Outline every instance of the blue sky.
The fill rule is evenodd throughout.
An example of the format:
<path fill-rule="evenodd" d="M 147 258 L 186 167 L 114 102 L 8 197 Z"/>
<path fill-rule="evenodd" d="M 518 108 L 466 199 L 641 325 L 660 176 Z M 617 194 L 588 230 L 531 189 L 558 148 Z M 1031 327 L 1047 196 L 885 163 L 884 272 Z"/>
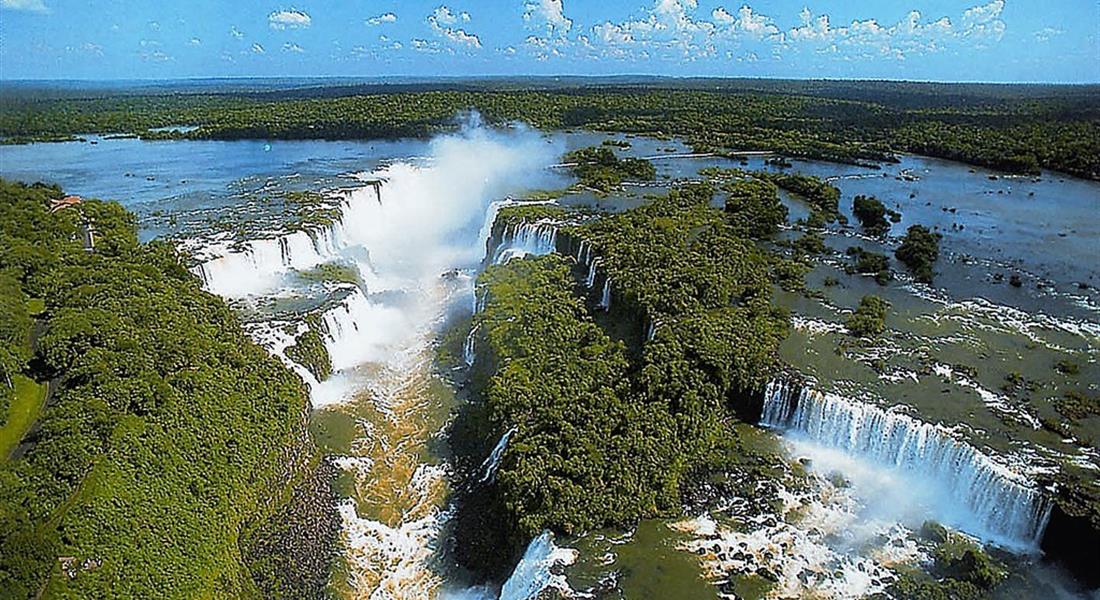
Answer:
<path fill-rule="evenodd" d="M 0 0 L 0 79 L 51 78 L 108 79 L 249 76 L 388 76 L 567 74 L 594 75 L 621 74 L 815 78 L 882 78 L 918 80 L 1100 82 L 1100 2 L 1094 0 L 885 0 L 861 2 L 834 0 L 759 0 L 749 3 L 725 0 L 296 0 L 291 3 L 248 0 L 132 1 Z"/>

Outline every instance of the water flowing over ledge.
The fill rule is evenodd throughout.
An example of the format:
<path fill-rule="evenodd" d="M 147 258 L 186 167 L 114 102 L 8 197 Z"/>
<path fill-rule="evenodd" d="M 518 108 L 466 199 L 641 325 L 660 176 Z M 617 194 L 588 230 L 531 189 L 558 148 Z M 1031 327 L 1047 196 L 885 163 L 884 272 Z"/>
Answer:
<path fill-rule="evenodd" d="M 530 255 L 540 256 L 553 253 L 556 249 L 558 224 L 551 221 L 542 220 L 530 223 L 526 222 L 515 224 L 510 224 L 505 227 L 500 243 L 492 258 L 492 264 L 503 264 L 514 258 Z"/>
<path fill-rule="evenodd" d="M 1018 550 L 1033 551 L 1038 547 L 1051 512 L 1051 502 L 1023 478 L 970 445 L 955 438 L 942 428 L 900 413 L 782 381 L 773 381 L 766 386 L 761 423 L 864 460 L 899 471 L 938 491 L 937 516 L 949 524 L 974 535 Z"/>

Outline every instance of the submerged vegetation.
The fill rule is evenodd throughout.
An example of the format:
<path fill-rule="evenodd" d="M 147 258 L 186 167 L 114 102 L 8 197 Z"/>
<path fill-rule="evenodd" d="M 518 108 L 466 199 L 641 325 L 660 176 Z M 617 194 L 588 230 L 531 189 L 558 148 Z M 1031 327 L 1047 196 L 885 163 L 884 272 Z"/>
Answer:
<path fill-rule="evenodd" d="M 907 266 L 918 282 L 931 283 L 934 276 L 933 267 L 939 255 L 939 242 L 942 237 L 940 233 L 934 233 L 922 225 L 912 225 L 908 230 L 895 254 L 896 258 Z"/>
<path fill-rule="evenodd" d="M 853 213 L 865 229 L 874 234 L 883 234 L 890 230 L 890 221 L 896 222 L 900 220 L 900 214 L 893 210 L 887 209 L 881 201 L 872 196 L 856 195 L 853 200 Z"/>
<path fill-rule="evenodd" d="M 232 312 L 218 299 L 204 292 L 170 244 L 138 244 L 133 217 L 116 204 L 90 201 L 51 214 L 48 201 L 62 197 L 60 189 L 0 182 L 0 271 L 3 275 L 2 308 L 20 318 L 5 320 L 5 374 L 22 372 L 39 381 L 52 381 L 48 402 L 13 458 L 0 467 L 0 588 L 9 597 L 258 597 L 257 582 L 241 557 L 253 531 L 285 503 L 290 489 L 313 468 L 313 450 L 304 426 L 308 401 L 301 381 L 245 335 Z M 31 297 L 44 300 L 41 335 L 28 347 L 28 308 Z M 82 230 L 95 224 L 95 250 L 84 248 Z"/>
<path fill-rule="evenodd" d="M 881 334 L 885 329 L 885 319 L 890 306 L 889 302 L 877 296 L 868 295 L 862 297 L 857 308 L 848 319 L 846 325 L 850 333 L 857 337 L 873 336 Z"/>
<path fill-rule="evenodd" d="M 619 159 L 611 148 L 601 146 L 585 148 L 570 152 L 564 158 L 566 163 L 574 164 L 573 171 L 584 186 L 606 193 L 622 184 L 623 180 L 644 181 L 652 181 L 656 174 L 655 168 L 649 161 L 636 158 Z"/>

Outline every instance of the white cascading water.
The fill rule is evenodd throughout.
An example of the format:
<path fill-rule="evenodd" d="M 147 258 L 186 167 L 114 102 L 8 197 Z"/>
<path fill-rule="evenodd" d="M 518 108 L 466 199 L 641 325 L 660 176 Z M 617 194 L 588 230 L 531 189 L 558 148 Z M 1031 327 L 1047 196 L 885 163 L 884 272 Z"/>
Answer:
<path fill-rule="evenodd" d="M 565 592 L 570 589 L 563 575 L 554 573 L 554 569 L 572 564 L 576 559 L 577 554 L 575 550 L 556 547 L 553 541 L 553 533 L 545 531 L 530 542 L 522 558 L 504 584 L 499 595 L 499 600 L 528 600 L 537 597 L 546 588 L 555 588 Z"/>
<path fill-rule="evenodd" d="M 1022 478 L 969 444 L 959 440 L 942 428 L 894 411 L 779 381 L 766 386 L 761 423 L 828 448 L 839 450 L 850 456 L 895 470 L 912 479 L 914 486 L 927 496 L 931 515 L 947 524 L 987 540 L 1020 550 L 1035 550 L 1042 535 L 1051 507 L 1049 501 Z"/>
<path fill-rule="evenodd" d="M 346 244 L 342 220 L 337 220 L 327 226 L 307 231 L 297 231 L 271 238 L 257 239 L 244 242 L 241 248 L 224 250 L 215 258 L 206 261 L 191 269 L 200 278 L 208 291 L 224 297 L 233 298 L 262 294 L 278 283 L 282 275 L 292 270 L 307 270 L 333 259 Z M 348 201 L 344 200 L 345 211 Z"/>
<path fill-rule="evenodd" d="M 368 362 L 378 362 L 388 357 L 390 341 L 401 337 L 409 325 L 405 313 L 400 308 L 370 301 L 360 288 L 356 287 L 336 306 L 321 314 L 322 339 L 330 357 L 334 371 L 341 371 Z"/>
<path fill-rule="evenodd" d="M 611 291 L 612 281 L 609 276 L 605 281 L 601 295 L 601 299 L 599 304 L 599 308 L 605 311 L 610 310 L 611 302 Z"/>
<path fill-rule="evenodd" d="M 590 289 L 594 287 L 598 273 L 597 269 L 602 260 L 598 257 L 593 259 L 589 256 L 588 269 L 588 273 L 585 282 L 586 287 Z"/>
<path fill-rule="evenodd" d="M 475 346 L 476 340 L 476 333 L 481 324 L 476 324 L 469 332 L 464 343 L 463 353 L 464 361 L 467 366 L 473 366 L 476 360 L 476 350 Z"/>
<path fill-rule="evenodd" d="M 509 224 L 504 230 L 501 242 L 492 260 L 492 264 L 503 264 L 514 258 L 531 255 L 540 256 L 552 253 L 556 250 L 556 245 L 558 225 L 550 221 L 538 221 L 533 223 L 524 222 L 517 224 Z"/>
<path fill-rule="evenodd" d="M 499 467 L 501 459 L 511 436 L 516 432 L 516 428 L 514 427 L 507 431 L 502 436 L 490 454 L 483 463 L 481 469 L 481 475 L 479 483 L 484 483 L 491 482 L 494 478 Z"/>

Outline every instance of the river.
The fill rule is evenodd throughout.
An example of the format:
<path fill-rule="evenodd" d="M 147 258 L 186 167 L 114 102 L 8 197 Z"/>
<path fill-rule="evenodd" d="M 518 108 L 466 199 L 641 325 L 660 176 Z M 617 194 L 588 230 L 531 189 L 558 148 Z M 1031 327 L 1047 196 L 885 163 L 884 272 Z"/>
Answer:
<path fill-rule="evenodd" d="M 194 269 L 239 311 L 253 337 L 284 358 L 310 316 L 320 321 L 335 373 L 324 381 L 287 357 L 287 363 L 312 384 L 314 436 L 341 468 L 343 551 L 334 589 L 348 598 L 493 597 L 498 591 L 471 586 L 450 565 L 444 548 L 452 475 L 442 434 L 460 398 L 461 373 L 439 372 L 441 349 L 460 356 L 476 278 L 495 206 L 535 190 L 563 188 L 570 180 L 555 164 L 563 151 L 613 138 L 631 142 L 630 155 L 684 155 L 691 150 L 676 141 L 587 133 L 544 134 L 520 128 L 495 132 L 473 124 L 460 133 L 430 141 L 144 141 L 129 139 L 0 147 L 0 176 L 57 183 L 69 193 L 117 200 L 137 214 L 142 239 L 172 238 L 207 261 Z M 830 226 L 825 243 L 837 253 L 819 259 L 807 282 L 825 293 L 821 300 L 780 292 L 779 301 L 792 311 L 795 329 L 782 348 L 783 357 L 807 376 L 820 397 L 833 399 L 832 423 L 853 411 L 893 410 L 976 450 L 1011 479 L 1030 480 L 1067 459 L 1087 469 L 1099 468 L 1100 425 L 1089 421 L 1070 438 L 1042 428 L 1043 421 L 1060 418 L 1051 403 L 1066 391 L 1100 382 L 1100 260 L 1100 184 L 1049 173 L 1024 179 L 924 157 L 908 156 L 880 169 L 795 160 L 792 170 L 836 179 L 844 214 L 857 194 L 875 195 L 903 215 L 885 240 L 864 235 L 855 227 Z M 794 525 L 757 506 L 726 504 L 670 521 L 648 521 L 631 531 L 592 532 L 578 539 L 538 538 L 502 592 L 515 598 L 547 585 L 607 591 L 614 597 L 707 597 L 772 593 L 851 597 L 883 590 L 891 565 L 922 560 L 911 536 L 928 517 L 1024 555 L 1035 550 L 1027 534 L 992 526 L 977 507 L 947 488 L 923 496 L 895 493 L 944 474 L 903 467 L 901 460 L 818 435 L 807 422 L 771 421 L 778 438 L 760 429 L 760 443 L 792 463 L 777 490 L 787 508 L 808 515 Z M 845 272 L 840 255 L 850 244 L 889 252 L 909 224 L 937 227 L 945 236 L 934 286 L 914 283 L 904 276 L 885 286 Z M 704 166 L 740 167 L 738 160 L 698 157 L 656 161 L 659 183 L 602 197 L 583 192 L 565 196 L 560 203 L 616 211 L 637 205 L 672 182 L 696 177 Z M 282 226 L 284 194 L 299 191 L 320 192 L 339 216 L 320 235 L 293 238 Z M 845 344 L 844 317 L 867 292 L 890 300 L 889 335 L 868 344 Z M 1028 585 L 1043 585 L 1057 578 L 1029 561 Z M 764 586 L 758 577 L 731 577 L 751 565 L 778 581 Z M 1026 395 L 1003 389 L 1013 375 L 1033 384 Z M 784 194 L 793 221 L 808 210 L 799 200 Z M 1053 368 L 1061 360 L 1079 365 L 1075 375 Z M 753 156 L 745 167 L 773 169 Z M 324 264 L 344 267 L 339 277 L 323 270 Z M 1022 277 L 1020 288 L 1006 284 L 1011 273 Z"/>

